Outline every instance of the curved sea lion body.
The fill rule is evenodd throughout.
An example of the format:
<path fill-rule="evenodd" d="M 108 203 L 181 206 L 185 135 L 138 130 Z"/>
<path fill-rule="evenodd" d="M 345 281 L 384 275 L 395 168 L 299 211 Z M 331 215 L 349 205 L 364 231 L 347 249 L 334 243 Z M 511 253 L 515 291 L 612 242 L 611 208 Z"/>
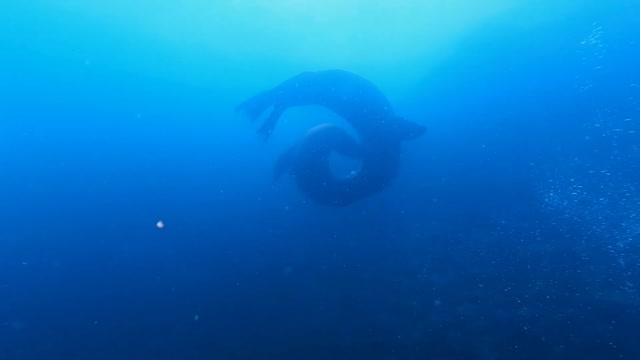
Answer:
<path fill-rule="evenodd" d="M 293 176 L 298 187 L 302 192 L 317 203 L 336 206 L 344 206 L 379 192 L 389 185 L 397 173 L 401 153 L 399 144 L 395 147 L 372 151 L 359 143 L 343 129 L 331 124 L 322 124 L 311 129 L 298 143 L 282 154 L 276 163 L 273 176 L 277 178 L 287 171 Z M 334 152 L 347 157 L 358 158 L 362 160 L 360 169 L 346 177 L 336 177 L 331 168 L 329 155 Z"/>
<path fill-rule="evenodd" d="M 301 106 L 318 105 L 327 108 L 346 120 L 359 135 L 363 143 L 383 143 L 399 141 L 418 137 L 425 131 L 425 127 L 396 115 L 387 97 L 370 81 L 350 72 L 342 70 L 324 70 L 303 72 L 288 79 L 273 88 L 252 97 L 239 105 L 235 110 L 247 113 L 249 117 L 255 120 L 269 108 L 273 109 L 258 132 L 266 138 L 271 134 L 283 112 L 288 108 Z"/>
<path fill-rule="evenodd" d="M 328 205 L 343 206 L 378 192 L 388 186 L 398 171 L 402 141 L 418 138 L 426 131 L 425 127 L 395 114 L 386 96 L 371 82 L 355 74 L 340 69 L 300 73 L 274 87 L 250 98 L 239 105 L 235 110 L 246 113 L 253 120 L 258 119 L 268 108 L 272 110 L 258 132 L 266 138 L 270 135 L 283 112 L 290 107 L 317 105 L 325 107 L 340 116 L 352 126 L 360 138 L 359 142 L 337 126 L 324 124 L 311 129 L 298 143 L 282 154 L 275 165 L 274 174 L 276 178 L 286 172 L 291 173 L 301 191 L 317 202 Z M 328 156 L 333 152 L 362 159 L 362 167 L 348 177 L 338 178 L 332 173 Z"/>

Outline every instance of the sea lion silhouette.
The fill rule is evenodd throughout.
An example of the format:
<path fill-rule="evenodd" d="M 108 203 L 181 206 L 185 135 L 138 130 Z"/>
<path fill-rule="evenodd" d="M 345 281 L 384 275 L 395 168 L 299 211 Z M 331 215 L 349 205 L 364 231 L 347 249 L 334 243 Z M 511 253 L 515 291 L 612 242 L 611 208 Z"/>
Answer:
<path fill-rule="evenodd" d="M 317 203 L 336 206 L 344 206 L 379 192 L 391 183 L 398 171 L 400 156 L 400 142 L 393 147 L 389 144 L 386 148 L 375 151 L 359 143 L 343 129 L 331 124 L 321 124 L 309 130 L 305 136 L 296 144 L 279 156 L 274 168 L 274 179 L 278 179 L 281 175 L 287 172 L 293 175 L 299 189 Z M 333 152 L 347 157 L 363 159 L 360 168 L 345 177 L 338 177 L 333 173 L 330 163 L 330 156 Z"/>
<path fill-rule="evenodd" d="M 259 118 L 269 107 L 273 109 L 258 131 L 263 137 L 268 138 L 274 129 L 280 117 L 287 108 L 310 105 L 320 105 L 332 111 L 346 120 L 354 128 L 365 143 L 383 141 L 396 141 L 417 138 L 425 132 L 425 127 L 395 114 L 389 101 L 383 93 L 370 81 L 353 73 L 343 70 L 328 70 L 303 72 L 288 79 L 271 89 L 261 92 L 238 105 L 235 110 L 245 113 L 253 120 Z"/>
<path fill-rule="evenodd" d="M 236 111 L 245 113 L 253 120 L 257 119 L 269 108 L 273 109 L 257 132 L 267 140 L 283 112 L 290 107 L 313 105 L 323 106 L 345 119 L 354 128 L 360 139 L 360 143 L 337 126 L 324 124 L 313 128 L 295 145 L 283 153 L 275 164 L 274 174 L 276 179 L 286 171 L 294 175 L 299 188 L 309 197 L 320 203 L 343 206 L 380 191 L 387 186 L 397 173 L 402 142 L 422 136 L 426 132 L 426 127 L 395 114 L 388 99 L 378 88 L 369 81 L 348 71 L 334 69 L 301 73 L 290 78 L 271 89 L 262 92 L 237 105 Z M 362 159 L 363 164 L 360 170 L 346 178 L 338 179 L 331 171 L 328 155 L 332 152 Z"/>

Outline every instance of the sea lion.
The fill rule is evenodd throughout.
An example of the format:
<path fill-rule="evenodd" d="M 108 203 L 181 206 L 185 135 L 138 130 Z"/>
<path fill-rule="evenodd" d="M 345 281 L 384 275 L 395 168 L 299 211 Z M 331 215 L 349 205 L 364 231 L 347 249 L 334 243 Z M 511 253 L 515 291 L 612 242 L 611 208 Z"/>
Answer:
<path fill-rule="evenodd" d="M 248 99 L 237 106 L 235 110 L 246 114 L 253 120 L 258 119 L 269 107 L 273 109 L 258 131 L 267 140 L 275 127 L 280 117 L 287 108 L 300 106 L 317 105 L 325 107 L 343 118 L 356 130 L 362 142 L 372 144 L 394 142 L 416 138 L 422 135 L 426 130 L 425 126 L 413 122 L 395 114 L 387 97 L 370 81 L 353 73 L 343 70 L 333 69 L 329 70 L 303 72 L 288 79 L 276 86 L 260 93 Z"/>
<path fill-rule="evenodd" d="M 352 126 L 359 137 L 359 142 L 338 126 L 323 124 L 313 128 L 296 144 L 282 154 L 276 162 L 273 175 L 276 179 L 286 172 L 290 172 L 295 178 L 298 186 L 307 196 L 320 203 L 337 206 L 344 206 L 384 189 L 397 174 L 402 142 L 422 136 L 426 132 L 426 127 L 395 114 L 388 99 L 373 83 L 351 72 L 336 69 L 304 72 L 294 76 L 274 87 L 248 99 L 237 106 L 236 111 L 245 113 L 253 120 L 257 119 L 269 108 L 273 109 L 257 132 L 267 140 L 283 112 L 290 107 L 314 105 L 323 106 L 340 116 Z M 338 178 L 331 171 L 329 156 L 332 152 L 351 157 L 363 159 L 361 168 L 346 178 Z"/>
<path fill-rule="evenodd" d="M 379 192 L 391 183 L 398 171 L 400 156 L 400 144 L 377 151 L 373 151 L 359 143 L 343 129 L 331 124 L 321 124 L 309 130 L 301 140 L 282 154 L 278 159 L 274 168 L 274 180 L 287 172 L 293 176 L 298 187 L 302 192 L 317 203 L 335 206 L 344 206 Z M 330 155 L 334 152 L 347 157 L 363 159 L 360 169 L 345 177 L 336 177 L 330 167 Z"/>

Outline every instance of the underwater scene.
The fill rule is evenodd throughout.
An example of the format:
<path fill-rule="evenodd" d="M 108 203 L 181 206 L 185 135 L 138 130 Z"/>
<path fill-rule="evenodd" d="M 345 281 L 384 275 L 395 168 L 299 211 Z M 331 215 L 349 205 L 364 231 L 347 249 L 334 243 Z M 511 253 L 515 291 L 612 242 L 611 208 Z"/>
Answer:
<path fill-rule="evenodd" d="M 566 0 L 192 0 L 174 1 L 4 0 L 0 12 L 0 360 L 371 359 L 495 360 L 512 359 L 640 359 L 640 81 L 640 2 L 636 0 L 594 1 Z"/>

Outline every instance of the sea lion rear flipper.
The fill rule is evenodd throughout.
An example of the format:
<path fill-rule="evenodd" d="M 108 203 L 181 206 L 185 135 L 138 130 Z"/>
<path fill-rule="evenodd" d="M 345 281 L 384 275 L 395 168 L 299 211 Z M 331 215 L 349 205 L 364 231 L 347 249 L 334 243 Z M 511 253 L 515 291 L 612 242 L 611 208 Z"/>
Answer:
<path fill-rule="evenodd" d="M 245 113 L 249 117 L 251 121 L 254 121 L 261 116 L 262 113 L 268 108 L 274 104 L 274 97 L 272 91 L 266 91 L 258 94 L 248 99 L 236 106 L 235 111 Z"/>
<path fill-rule="evenodd" d="M 279 119 L 285 108 L 281 106 L 274 106 L 274 108 L 268 117 L 264 122 L 258 131 L 258 134 L 262 136 L 266 142 L 269 138 Z"/>

